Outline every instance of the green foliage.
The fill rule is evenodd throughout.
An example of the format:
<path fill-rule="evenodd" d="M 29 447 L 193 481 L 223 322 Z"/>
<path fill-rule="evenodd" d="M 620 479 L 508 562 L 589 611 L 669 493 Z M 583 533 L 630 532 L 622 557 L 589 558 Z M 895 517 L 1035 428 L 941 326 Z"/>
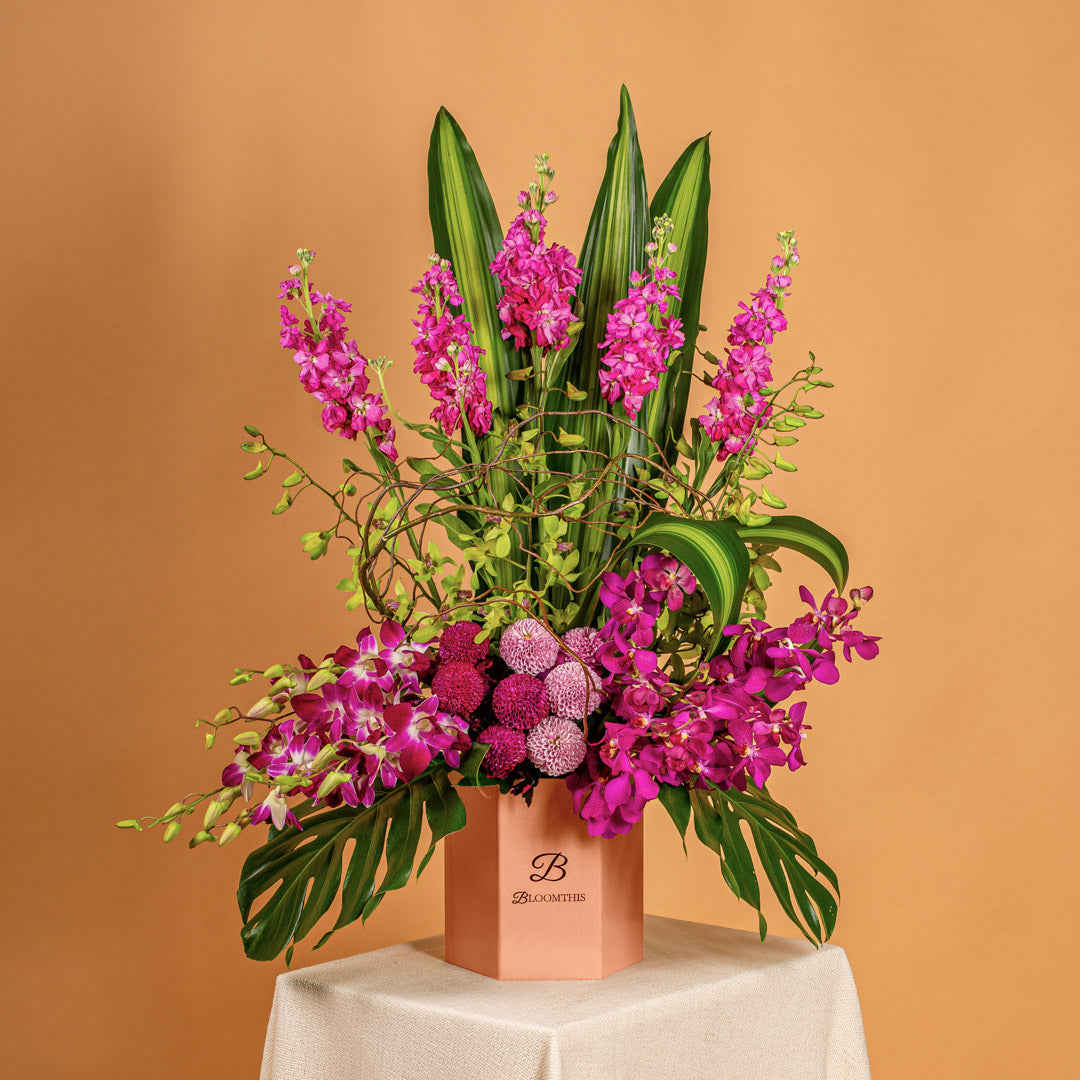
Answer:
<path fill-rule="evenodd" d="M 661 377 L 657 390 L 646 399 L 643 425 L 652 439 L 658 444 L 666 460 L 673 461 L 675 445 L 684 428 L 694 353 L 699 328 L 700 306 L 708 248 L 708 216 L 711 191 L 709 137 L 705 135 L 689 145 L 671 169 L 654 196 L 649 212 L 652 220 L 666 214 L 675 225 L 670 240 L 677 246 L 675 251 L 666 264 L 677 272 L 681 300 L 669 306 L 668 316 L 682 318 L 685 342 L 682 351 L 670 360 L 668 372 Z"/>
<path fill-rule="evenodd" d="M 677 518 L 667 514 L 654 513 L 634 535 L 628 546 L 650 545 L 668 551 L 686 565 L 696 577 L 707 598 L 714 616 L 715 632 L 708 653 L 716 651 L 723 641 L 723 626 L 737 623 L 749 574 L 749 555 L 735 525 L 729 520 L 705 521 Z"/>
<path fill-rule="evenodd" d="M 767 926 L 761 907 L 761 890 L 755 865 L 742 826 L 749 832 L 759 863 L 785 914 L 807 939 L 819 945 L 830 937 L 836 924 L 839 892 L 837 876 L 818 854 L 812 838 L 800 829 L 793 815 L 764 790 L 749 783 L 745 792 L 715 788 L 690 790 L 685 794 L 693 813 L 694 830 L 700 841 L 720 856 L 723 878 L 735 895 L 758 911 L 760 936 L 765 938 Z M 663 796 L 661 800 L 684 836 L 686 829 L 686 806 L 681 797 Z"/>
<path fill-rule="evenodd" d="M 502 326 L 496 309 L 501 290 L 488 268 L 502 245 L 503 232 L 489 191 L 473 151 L 456 120 L 442 107 L 437 114 L 431 137 L 428 157 L 429 211 L 435 252 L 450 262 L 464 300 L 463 311 L 473 327 L 474 340 L 486 352 L 481 361 L 487 380 L 488 392 L 494 406 L 506 417 L 512 416 L 521 399 L 520 384 L 506 380 L 506 373 L 517 367 L 501 334 Z"/>
<path fill-rule="evenodd" d="M 465 826 L 465 810 L 443 766 L 432 766 L 413 782 L 380 793 L 370 808 L 344 806 L 305 817 L 302 830 L 289 826 L 250 854 L 244 864 L 237 896 L 244 924 L 241 935 L 246 955 L 255 960 L 271 960 L 293 944 L 303 939 L 329 910 L 341 891 L 337 920 L 315 946 L 320 947 L 337 930 L 358 919 L 366 921 L 387 893 L 405 886 L 415 867 L 425 816 L 431 840 L 417 871 L 422 872 L 439 840 Z M 349 842 L 354 845 L 346 868 L 344 862 Z M 385 859 L 385 868 L 380 880 L 378 872 Z"/>
<path fill-rule="evenodd" d="M 586 408 L 597 409 L 602 403 L 598 381 L 599 353 L 597 346 L 606 334 L 606 321 L 616 302 L 628 295 L 630 272 L 646 268 L 644 247 L 649 235 L 648 197 L 634 114 L 628 90 L 624 85 L 620 92 L 620 109 L 616 133 L 609 145 L 605 173 L 597 195 L 578 260 L 584 274 L 577 294 L 583 305 L 583 326 L 576 351 L 570 362 L 570 378 L 587 393 Z"/>
<path fill-rule="evenodd" d="M 828 572 L 837 590 L 842 591 L 846 585 L 849 569 L 849 561 L 845 547 L 837 537 L 812 521 L 798 516 L 773 517 L 767 524 L 756 526 L 742 526 L 737 529 L 738 534 L 746 543 L 786 548 L 807 556 Z"/>

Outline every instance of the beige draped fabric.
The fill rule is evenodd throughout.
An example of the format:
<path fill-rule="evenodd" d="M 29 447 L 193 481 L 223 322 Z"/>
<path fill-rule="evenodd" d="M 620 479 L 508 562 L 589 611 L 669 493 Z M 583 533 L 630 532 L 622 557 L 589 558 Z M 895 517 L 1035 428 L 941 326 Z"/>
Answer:
<path fill-rule="evenodd" d="M 444 963 L 440 936 L 283 974 L 277 979 L 260 1080 L 738 1080 L 867 1080 L 870 1076 L 857 990 L 843 949 L 778 938 L 760 943 L 755 935 L 737 930 L 646 916 L 644 961 L 600 981 L 500 982 Z"/>

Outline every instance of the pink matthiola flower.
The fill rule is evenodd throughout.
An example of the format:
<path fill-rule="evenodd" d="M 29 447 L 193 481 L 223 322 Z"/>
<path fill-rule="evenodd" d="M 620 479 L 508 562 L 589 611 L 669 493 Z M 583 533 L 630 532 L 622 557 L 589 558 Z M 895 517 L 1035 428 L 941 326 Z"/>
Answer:
<path fill-rule="evenodd" d="M 718 460 L 754 449 L 759 428 L 771 417 L 772 406 L 764 395 L 771 382 L 771 358 L 766 348 L 789 325 L 781 309 L 790 281 L 788 274 L 767 274 L 766 287 L 753 293 L 749 304 L 741 302 L 729 330 L 725 362 L 712 380 L 712 385 L 719 393 L 708 402 L 698 419 L 710 441 L 720 444 L 717 453 Z M 798 253 L 790 234 L 781 234 L 779 238 L 784 244 L 784 254 L 773 259 L 772 265 L 786 270 L 798 263 Z"/>
<path fill-rule="evenodd" d="M 599 373 L 602 396 L 612 405 L 621 399 L 629 419 L 635 419 L 640 411 L 644 398 L 658 386 L 660 376 L 666 372 L 670 355 L 684 344 L 681 319 L 664 317 L 671 301 L 681 299 L 674 281 L 676 273 L 654 256 L 649 259 L 650 279 L 638 272 L 631 274 L 629 295 L 616 303 L 614 311 L 608 316 L 606 337 L 597 346 L 605 352 L 601 359 L 603 368 Z"/>
<path fill-rule="evenodd" d="M 582 271 L 574 265 L 575 257 L 569 250 L 558 244 L 547 246 L 544 241 L 547 220 L 536 209 L 526 209 L 511 222 L 501 249 L 489 268 L 498 279 L 504 291 L 497 308 L 503 327 L 503 339 L 513 339 L 516 349 L 538 347 L 545 353 L 567 347 L 570 341 L 569 328 L 574 319 L 572 307 L 575 291 L 581 280 Z"/>
<path fill-rule="evenodd" d="M 412 291 L 422 296 L 414 326 L 419 332 L 412 342 L 416 355 L 413 367 L 437 403 L 430 416 L 449 435 L 465 423 L 477 434 L 487 433 L 492 423 L 491 405 L 486 396 L 486 378 L 480 367 L 480 358 L 485 352 L 474 344 L 471 337 L 472 326 L 462 314 L 452 315 L 448 309 L 462 305 L 463 301 L 448 261 L 432 255 L 429 260 L 431 264 Z"/>
<path fill-rule="evenodd" d="M 324 405 L 321 416 L 324 429 L 354 440 L 362 431 L 370 433 L 372 446 L 391 460 L 396 460 L 395 432 L 381 394 L 369 392 L 368 363 L 354 340 L 347 339 L 345 315 L 351 311 L 351 304 L 308 286 L 299 277 L 290 277 L 281 283 L 280 298 L 310 303 L 314 318 L 308 316 L 302 321 L 284 304 L 281 308 L 281 346 L 293 352 L 302 386 Z M 304 274 L 314 254 L 308 253 Z"/>

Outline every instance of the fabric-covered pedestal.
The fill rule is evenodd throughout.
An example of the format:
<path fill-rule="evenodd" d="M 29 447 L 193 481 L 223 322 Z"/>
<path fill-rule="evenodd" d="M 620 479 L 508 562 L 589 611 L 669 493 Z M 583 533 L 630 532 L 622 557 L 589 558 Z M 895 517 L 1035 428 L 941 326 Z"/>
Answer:
<path fill-rule="evenodd" d="M 277 979 L 260 1080 L 418 1080 L 435 1076 L 451 1080 L 745 1080 L 868 1080 L 870 1075 L 856 987 L 843 949 L 778 938 L 760 943 L 752 933 L 646 915 L 644 961 L 600 981 L 502 982 L 444 963 L 440 936 L 282 974 Z"/>

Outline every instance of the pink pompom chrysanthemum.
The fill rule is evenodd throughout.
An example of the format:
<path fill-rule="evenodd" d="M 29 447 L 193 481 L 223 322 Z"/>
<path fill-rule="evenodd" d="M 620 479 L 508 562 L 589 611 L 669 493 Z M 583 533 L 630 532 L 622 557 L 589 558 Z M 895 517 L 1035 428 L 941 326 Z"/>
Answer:
<path fill-rule="evenodd" d="M 469 717 L 479 708 L 486 694 L 487 680 L 469 664 L 462 661 L 454 661 L 440 665 L 432 681 L 432 689 L 438 700 L 440 709 L 455 716 Z"/>
<path fill-rule="evenodd" d="M 597 651 L 601 642 L 598 629 L 586 627 L 578 627 L 568 631 L 563 637 L 564 644 L 568 649 L 572 650 L 576 658 L 590 666 L 595 667 L 597 660 Z"/>
<path fill-rule="evenodd" d="M 543 681 L 531 675 L 515 673 L 502 680 L 496 685 L 492 698 L 492 708 L 497 718 L 502 724 L 515 730 L 526 731 L 549 715 L 548 698 Z"/>
<path fill-rule="evenodd" d="M 542 721 L 529 732 L 527 739 L 527 751 L 529 759 L 543 774 L 551 776 L 563 776 L 577 768 L 584 758 L 587 747 L 582 731 L 574 721 L 560 717 L 552 716 Z"/>
<path fill-rule="evenodd" d="M 557 716 L 568 719 L 581 720 L 599 708 L 604 698 L 600 678 L 593 670 L 575 661 L 568 661 L 557 666 L 547 675 L 544 681 L 553 713 Z"/>
<path fill-rule="evenodd" d="M 488 776 L 500 779 L 505 777 L 525 760 L 527 752 L 526 736 L 522 733 L 501 725 L 493 725 L 484 729 L 477 738 L 478 742 L 488 744 L 490 748 L 482 763 L 483 770 Z"/>
<path fill-rule="evenodd" d="M 475 636 L 483 630 L 481 626 L 472 622 L 459 622 L 446 627 L 441 636 L 439 644 L 439 661 L 445 663 L 459 661 L 475 666 L 488 656 L 490 642 L 486 639 L 478 643 L 474 641 Z"/>
<path fill-rule="evenodd" d="M 556 663 L 560 649 L 558 640 L 537 619 L 527 618 L 512 623 L 503 633 L 500 643 L 500 656 L 514 672 L 537 676 L 551 669 Z"/>

